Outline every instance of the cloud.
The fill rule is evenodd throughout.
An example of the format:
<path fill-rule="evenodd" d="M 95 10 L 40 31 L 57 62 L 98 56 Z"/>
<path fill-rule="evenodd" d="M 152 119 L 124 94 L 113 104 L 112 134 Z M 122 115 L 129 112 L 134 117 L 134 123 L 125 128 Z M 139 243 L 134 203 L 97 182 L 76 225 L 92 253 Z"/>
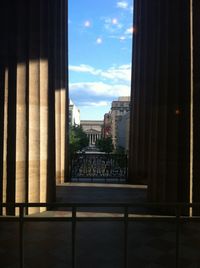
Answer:
<path fill-rule="evenodd" d="M 81 106 L 88 107 L 104 107 L 110 105 L 110 102 L 106 101 L 98 101 L 96 102 L 83 102 L 82 101 Z"/>
<path fill-rule="evenodd" d="M 117 7 L 123 9 L 127 9 L 128 7 L 128 3 L 125 1 L 118 1 L 117 3 Z"/>
<path fill-rule="evenodd" d="M 118 84 L 112 85 L 107 83 L 101 82 L 80 82 L 78 83 L 71 83 L 69 84 L 69 88 L 71 95 L 76 95 L 76 93 L 81 96 L 82 95 L 96 96 L 111 97 L 127 96 L 130 95 L 130 86 L 122 84 Z"/>
<path fill-rule="evenodd" d="M 123 24 L 119 22 L 119 19 L 115 17 L 114 18 L 110 17 L 105 17 L 101 18 L 104 20 L 104 27 L 108 32 L 112 33 L 117 32 L 121 29 L 123 28 Z"/>
<path fill-rule="evenodd" d="M 118 67 L 112 67 L 106 70 L 101 72 L 101 76 L 108 79 L 117 81 L 119 80 L 123 81 L 130 82 L 131 78 L 131 64 L 125 64 L 127 65 L 122 65 Z"/>
<path fill-rule="evenodd" d="M 91 74 L 99 77 L 105 79 L 110 80 L 113 84 L 113 82 L 122 81 L 126 83 L 130 83 L 131 77 L 131 64 L 126 64 L 118 66 L 114 66 L 107 69 L 106 70 L 96 69 L 91 66 L 83 64 L 76 66 L 70 65 L 69 68 L 70 71 L 79 72 L 83 72 Z"/>
<path fill-rule="evenodd" d="M 80 66 L 69 65 L 69 69 L 70 71 L 88 73 L 92 73 L 90 74 L 96 75 L 98 74 L 98 70 L 96 70 L 91 66 L 83 64 L 78 65 Z"/>

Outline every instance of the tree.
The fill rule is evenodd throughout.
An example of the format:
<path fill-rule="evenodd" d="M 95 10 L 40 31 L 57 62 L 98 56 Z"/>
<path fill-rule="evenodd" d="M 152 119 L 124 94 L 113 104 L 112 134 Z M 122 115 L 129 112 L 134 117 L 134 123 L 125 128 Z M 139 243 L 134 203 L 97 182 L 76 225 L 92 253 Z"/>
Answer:
<path fill-rule="evenodd" d="M 106 138 L 103 138 L 96 141 L 96 146 L 100 151 L 108 153 L 112 152 L 114 148 L 112 142 L 112 138 L 110 137 Z"/>
<path fill-rule="evenodd" d="M 77 126 L 77 125 L 75 126 L 70 126 L 69 135 L 69 143 L 70 155 L 74 154 L 75 152 L 79 151 L 88 146 L 89 142 L 89 140 L 86 134 L 83 130 L 81 126 Z"/>

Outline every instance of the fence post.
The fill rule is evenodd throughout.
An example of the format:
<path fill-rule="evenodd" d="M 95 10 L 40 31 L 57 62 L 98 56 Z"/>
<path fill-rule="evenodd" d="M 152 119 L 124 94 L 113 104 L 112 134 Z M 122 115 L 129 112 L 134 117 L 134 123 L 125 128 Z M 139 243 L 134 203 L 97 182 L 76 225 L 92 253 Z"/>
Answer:
<path fill-rule="evenodd" d="M 75 268 L 76 264 L 75 262 L 76 258 L 75 250 L 76 244 L 76 207 L 73 206 L 72 209 L 72 268 Z"/>
<path fill-rule="evenodd" d="M 128 249 L 127 251 L 128 247 L 128 208 L 129 207 L 125 206 L 124 211 L 124 268 L 127 268 L 128 266 L 127 258 L 128 252 L 127 253 Z"/>
<path fill-rule="evenodd" d="M 19 239 L 19 249 L 20 253 L 19 251 L 20 257 L 20 268 L 24 268 L 24 229 L 23 231 L 24 223 L 24 209 L 23 204 L 20 204 L 19 207 L 19 235 L 20 236 Z"/>
<path fill-rule="evenodd" d="M 176 268 L 179 268 L 179 243 L 180 241 L 179 242 L 180 238 L 180 207 L 181 209 L 180 204 L 177 204 L 176 211 Z"/>

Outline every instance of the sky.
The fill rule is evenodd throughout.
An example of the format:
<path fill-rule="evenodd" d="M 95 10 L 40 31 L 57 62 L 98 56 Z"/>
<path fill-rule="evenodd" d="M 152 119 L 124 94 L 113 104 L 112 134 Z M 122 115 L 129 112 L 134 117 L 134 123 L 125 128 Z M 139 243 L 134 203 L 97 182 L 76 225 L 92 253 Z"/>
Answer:
<path fill-rule="evenodd" d="M 68 22 L 69 32 L 69 97 L 80 110 L 81 120 L 103 120 L 104 114 L 110 110 L 111 102 L 121 96 L 130 96 L 131 66 L 132 44 L 133 22 L 133 4 L 132 0 L 116 1 L 118 0 L 69 0 Z"/>

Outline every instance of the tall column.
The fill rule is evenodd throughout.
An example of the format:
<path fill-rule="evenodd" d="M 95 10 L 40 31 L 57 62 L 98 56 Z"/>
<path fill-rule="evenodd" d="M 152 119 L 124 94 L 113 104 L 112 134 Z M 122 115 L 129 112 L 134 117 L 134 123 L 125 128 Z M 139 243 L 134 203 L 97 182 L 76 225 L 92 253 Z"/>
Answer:
<path fill-rule="evenodd" d="M 0 15 L 0 31 L 1 35 L 0 50 L 0 102 L 1 106 L 0 111 L 0 162 L 3 167 L 0 172 L 0 202 L 43 202 L 55 200 L 55 173 L 56 163 L 55 152 L 56 148 L 55 127 L 56 122 L 55 101 L 55 93 L 58 89 L 60 93 L 60 103 L 58 109 L 61 108 L 59 134 L 61 147 L 59 155 L 61 159 L 60 164 L 63 175 L 66 171 L 66 152 L 68 143 L 66 137 L 66 128 L 68 119 L 65 116 L 67 103 L 66 80 L 67 82 L 66 69 L 67 58 L 66 55 L 66 34 L 67 9 L 66 0 L 57 1 L 51 0 L 32 0 L 28 1 L 24 0 L 14 0 L 1 2 Z M 31 213 L 40 211 L 40 208 L 32 208 L 27 212 Z M 10 214 L 15 214 L 15 209 L 10 209 L 6 212 Z"/>
<path fill-rule="evenodd" d="M 48 27 L 48 16 L 45 16 L 45 0 L 40 0 L 40 60 L 39 65 L 40 71 L 40 75 L 39 79 L 40 83 L 40 202 L 46 202 L 47 198 L 47 192 L 48 170 L 48 141 L 50 133 L 48 133 L 49 129 L 48 128 L 48 124 L 49 104 L 48 100 L 49 82 L 48 76 L 49 70 L 49 64 L 47 59 L 48 55 L 46 48 L 48 45 L 48 35 L 47 31 Z M 44 208 L 40 208 L 40 212 L 44 210 Z"/>
<path fill-rule="evenodd" d="M 35 59 L 29 59 L 29 146 L 29 153 L 28 157 L 29 161 L 28 175 L 29 179 L 29 191 L 28 202 L 40 202 L 40 63 L 39 59 L 40 53 L 40 43 L 38 42 L 38 38 L 40 35 L 40 6 L 38 1 L 31 1 L 30 2 L 30 36 L 29 53 Z M 39 211 L 39 208 L 31 208 L 30 213 Z M 35 18 L 38 18 L 36 23 Z"/>
<path fill-rule="evenodd" d="M 189 0 L 160 1 L 136 0 L 134 9 L 135 11 L 133 57 L 132 90 L 132 99 L 130 133 L 129 182 L 134 183 L 135 182 L 148 183 L 148 196 L 151 201 L 188 201 L 189 175 L 189 163 L 190 97 L 190 93 L 189 38 Z"/>
<path fill-rule="evenodd" d="M 60 44 L 60 34 L 61 32 L 59 20 L 60 18 L 60 13 L 61 1 L 59 1 L 58 5 L 55 6 L 55 10 L 56 26 L 55 24 L 56 29 L 54 37 L 55 39 L 56 49 L 54 50 L 55 56 L 54 54 L 55 66 L 55 94 L 55 109 L 56 119 L 55 117 L 56 122 L 55 126 L 56 138 L 56 183 L 61 183 L 61 95 L 60 72 L 61 74 L 60 55 L 61 51 Z"/>
<path fill-rule="evenodd" d="M 64 183 L 65 180 L 69 179 L 68 177 L 69 175 L 67 171 L 66 160 L 68 152 L 67 153 L 66 140 L 67 136 L 66 133 L 68 130 L 68 125 L 66 122 L 66 114 L 68 117 L 68 96 L 66 86 L 66 52 L 65 54 L 66 48 L 66 24 L 65 17 L 66 19 L 67 9 L 66 2 L 65 0 L 61 0 L 60 20 L 61 36 L 60 35 L 61 43 L 61 52 L 60 56 L 61 60 L 60 66 L 61 70 L 61 78 L 60 76 L 61 84 L 61 114 L 61 183 Z"/>
<path fill-rule="evenodd" d="M 28 36 L 28 26 L 24 22 L 24 18 L 28 19 L 27 18 L 28 14 L 27 13 L 27 5 L 21 1 L 19 1 L 18 9 L 20 14 L 18 22 L 18 38 L 17 43 L 18 51 L 17 55 L 18 55 L 17 73 L 16 94 L 16 192 L 15 190 L 16 199 L 15 197 L 16 202 L 27 202 L 26 189 L 28 180 L 27 173 L 27 145 L 28 141 L 27 136 L 27 116 L 28 112 L 27 103 L 27 78 L 28 74 L 27 65 L 27 61 L 21 62 L 21 59 L 26 59 L 28 52 L 27 48 L 26 39 Z"/>
<path fill-rule="evenodd" d="M 8 123 L 8 68 L 5 69 L 5 73 L 4 92 L 4 126 L 3 145 L 3 172 L 2 189 L 3 193 L 2 194 L 2 202 L 6 203 L 7 199 L 6 189 L 7 189 L 7 151 L 7 137 L 8 127 L 7 129 Z M 6 212 L 5 207 L 3 210 L 3 214 L 7 213 Z"/>
<path fill-rule="evenodd" d="M 190 190 L 192 191 L 192 198 L 193 202 L 200 202 L 200 184 L 199 180 L 200 176 L 200 132 L 200 105 L 199 107 L 200 92 L 200 37 L 199 27 L 200 21 L 200 2 L 197 0 L 190 0 L 191 4 L 191 18 L 192 22 L 191 29 L 191 55 L 193 59 L 191 63 L 191 73 L 193 80 L 191 85 L 193 92 L 193 100 L 192 98 L 193 104 L 193 130 L 193 165 L 192 169 L 193 183 Z M 200 214 L 200 210 L 195 208 L 194 214 Z"/>

